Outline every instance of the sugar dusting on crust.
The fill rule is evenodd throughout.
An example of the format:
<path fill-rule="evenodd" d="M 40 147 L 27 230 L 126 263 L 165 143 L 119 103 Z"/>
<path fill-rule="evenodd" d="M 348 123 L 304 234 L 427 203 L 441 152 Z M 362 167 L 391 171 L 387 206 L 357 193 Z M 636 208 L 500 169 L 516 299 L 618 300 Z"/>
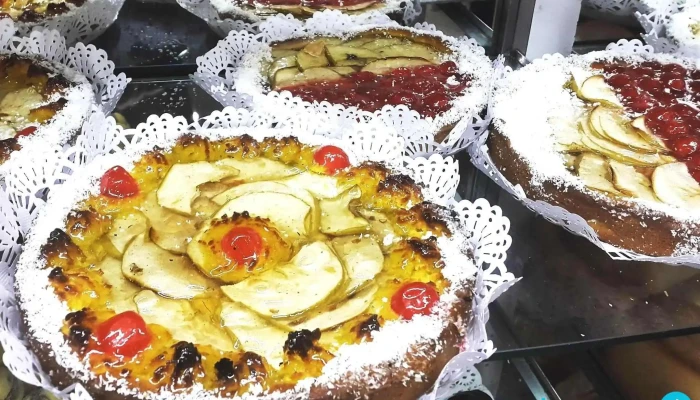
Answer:
<path fill-rule="evenodd" d="M 18 142 L 22 149 L 12 153 L 10 159 L 0 166 L 0 177 L 5 175 L 22 155 L 30 156 L 31 153 L 38 154 L 36 149 L 42 145 L 64 145 L 73 137 L 78 134 L 83 122 L 87 118 L 91 105 L 96 104 L 95 95 L 87 78 L 64 65 L 53 63 L 37 57 L 23 55 L 20 57 L 30 59 L 35 63 L 48 69 L 56 74 L 62 76 L 74 85 L 54 96 L 64 97 L 67 101 L 62 109 L 58 111 L 50 121 L 46 124 L 39 125 L 32 135 L 20 137 Z M 0 55 L 7 55 L 10 53 L 0 53 Z M 49 102 L 54 100 L 53 95 Z"/>
<path fill-rule="evenodd" d="M 264 20 L 268 16 L 262 16 L 256 13 L 261 9 L 269 10 L 269 8 L 262 5 L 256 5 L 255 10 L 247 8 L 240 7 L 235 0 L 210 0 L 210 4 L 216 11 L 221 19 L 229 19 L 234 17 L 252 22 L 258 22 Z M 373 7 L 365 12 L 379 12 L 385 14 L 389 14 L 401 11 L 404 0 L 385 0 L 381 7 L 375 8 Z M 364 14 L 361 9 L 350 15 Z M 277 15 L 283 15 L 285 12 L 281 12 Z M 318 12 L 324 11 L 320 9 Z"/>
<path fill-rule="evenodd" d="M 450 281 L 450 286 L 442 296 L 433 315 L 417 317 L 410 321 L 392 321 L 373 334 L 373 342 L 342 346 L 337 356 L 324 369 L 321 378 L 301 380 L 292 390 L 280 393 L 265 393 L 261 387 L 254 388 L 238 399 L 306 399 L 312 386 L 332 388 L 334 381 L 354 382 L 358 385 L 380 385 L 387 379 L 384 363 L 393 362 L 403 366 L 407 348 L 422 343 L 427 355 L 441 349 L 438 339 L 451 319 L 449 313 L 458 299 L 456 293 L 472 286 L 477 270 L 471 251 L 468 239 L 452 218 L 447 223 L 454 234 L 452 238 L 439 238 L 438 243 L 445 265 L 442 271 L 444 277 Z M 150 143 L 148 147 L 136 145 L 129 150 L 98 158 L 89 167 L 76 171 L 72 178 L 50 192 L 48 205 L 42 209 L 31 230 L 18 265 L 16 284 L 18 299 L 25 313 L 28 329 L 34 339 L 50 347 L 58 363 L 67 369 L 74 378 L 82 381 L 98 379 L 91 371 L 88 364 L 82 361 L 71 349 L 60 332 L 64 317 L 69 311 L 65 303 L 60 301 L 48 283 L 49 270 L 45 268 L 45 260 L 41 258 L 40 249 L 55 228 L 65 229 L 66 215 L 82 200 L 99 192 L 98 178 L 109 168 L 119 164 L 128 170 L 145 153 L 155 146 L 170 148 L 176 143 L 174 139 Z M 173 393 L 164 391 L 143 393 L 128 387 L 126 381 L 112 376 L 99 377 L 98 386 L 107 390 L 146 399 L 202 399 L 219 398 L 216 393 L 208 391 L 196 384 L 190 391 Z M 267 136 L 283 136 L 279 131 L 240 129 L 236 130 L 213 130 L 197 132 L 202 136 L 215 140 L 247 133 L 259 140 Z M 299 140 L 311 145 L 334 143 L 347 149 L 346 143 L 317 136 L 309 136 Z M 367 155 L 359 155 L 348 151 L 351 163 L 356 164 L 368 159 Z M 424 379 L 424 374 L 419 371 L 406 371 L 412 380 Z M 396 167 L 392 172 L 410 174 L 408 170 Z"/>
<path fill-rule="evenodd" d="M 671 16 L 666 26 L 667 33 L 668 37 L 675 41 L 686 53 L 695 55 L 700 54 L 700 37 L 693 32 L 693 26 L 697 26 L 696 31 L 700 26 L 700 5 L 695 5 L 690 7 L 686 7 L 683 11 L 677 13 Z"/>
<path fill-rule="evenodd" d="M 467 74 L 471 76 L 471 81 L 461 96 L 451 100 L 451 109 L 433 118 L 425 118 L 431 125 L 430 133 L 437 133 L 441 128 L 458 121 L 466 115 L 479 112 L 485 107 L 488 97 L 488 92 L 493 72 L 492 64 L 481 47 L 476 46 L 465 37 L 457 38 L 450 37 L 441 33 L 391 25 L 364 25 L 359 27 L 341 30 L 331 35 L 325 34 L 310 34 L 306 32 L 297 33 L 290 36 L 274 37 L 272 41 L 280 41 L 298 38 L 307 38 L 317 36 L 334 36 L 345 39 L 358 33 L 375 29 L 398 29 L 408 31 L 417 35 L 429 35 L 438 38 L 452 50 L 453 54 L 444 56 L 444 61 L 450 60 L 456 62 L 460 74 Z M 262 73 L 262 62 L 266 60 L 271 61 L 271 55 L 269 46 L 265 44 L 251 46 L 242 59 L 239 68 L 235 70 L 231 79 L 234 83 L 235 90 L 251 96 L 264 107 L 270 110 L 275 110 L 279 105 L 280 100 L 275 98 L 268 90 L 268 80 Z"/>
<path fill-rule="evenodd" d="M 556 142 L 554 128 L 550 121 L 555 120 L 574 121 L 583 109 L 584 103 L 570 90 L 565 88 L 573 70 L 584 77 L 592 76 L 595 72 L 589 67 L 593 61 L 610 61 L 614 58 L 635 61 L 655 60 L 664 63 L 679 63 L 688 68 L 698 68 L 700 62 L 662 54 L 650 55 L 631 55 L 627 53 L 622 54 L 608 51 L 595 52 L 580 56 L 571 56 L 566 58 L 559 56 L 537 61 L 512 73 L 496 85 L 496 89 L 493 100 L 494 127 L 509 139 L 512 147 L 529 166 L 533 177 L 532 184 L 539 187 L 545 181 L 554 183 L 562 190 L 569 188 L 577 188 L 605 203 L 613 205 L 621 200 L 613 200 L 600 192 L 588 189 L 584 186 L 583 181 L 566 169 L 563 155 L 555 149 Z M 668 215 L 680 221 L 696 222 L 700 224 L 700 210 L 685 209 L 663 203 L 634 198 L 625 198 L 625 202 L 641 214 L 652 216 Z"/>

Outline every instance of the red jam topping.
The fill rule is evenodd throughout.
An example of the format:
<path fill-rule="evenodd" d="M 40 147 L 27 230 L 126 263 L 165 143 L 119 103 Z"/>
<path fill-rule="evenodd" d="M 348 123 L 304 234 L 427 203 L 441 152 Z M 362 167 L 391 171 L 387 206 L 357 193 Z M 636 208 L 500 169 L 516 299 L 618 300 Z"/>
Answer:
<path fill-rule="evenodd" d="M 627 110 L 645 115 L 645 124 L 654 134 L 662 139 L 674 157 L 685 162 L 694 178 L 700 182 L 700 168 L 699 157 L 694 157 L 697 153 L 700 141 L 700 111 L 686 103 L 696 104 L 700 99 L 700 71 L 690 71 L 678 64 L 663 64 L 653 61 L 637 64 L 612 63 L 601 66 L 606 74 L 606 82 L 616 90 Z"/>
<path fill-rule="evenodd" d="M 318 164 L 325 167 L 327 173 L 332 175 L 338 171 L 349 166 L 350 164 L 347 154 L 341 149 L 335 146 L 328 145 L 319 148 L 314 154 L 314 161 Z"/>
<path fill-rule="evenodd" d="M 424 117 L 432 117 L 449 110 L 451 101 L 462 93 L 468 86 L 470 77 L 458 73 L 456 64 L 452 60 L 438 65 L 431 65 L 408 68 L 398 68 L 381 75 L 366 71 L 357 72 L 332 81 L 318 81 L 282 88 L 309 102 L 324 101 L 349 107 L 353 106 L 366 111 L 376 111 L 387 105 L 405 105 L 414 110 Z"/>
<path fill-rule="evenodd" d="M 330 6 L 333 7 L 349 7 L 365 3 L 375 3 L 380 1 L 372 0 L 247 0 L 243 2 L 249 6 L 254 6 L 258 5 L 267 6 L 276 6 L 280 5 L 291 6 L 318 7 Z"/>
<path fill-rule="evenodd" d="M 100 190 L 101 194 L 108 197 L 121 199 L 136 196 L 139 192 L 139 187 L 136 181 L 125 169 L 120 166 L 116 166 L 107 171 L 102 177 L 100 183 Z"/>
<path fill-rule="evenodd" d="M 244 265 L 249 267 L 254 266 L 263 250 L 263 241 L 258 232 L 251 228 L 247 227 L 237 227 L 230 230 L 223 238 L 221 243 L 222 249 L 226 256 L 238 265 Z"/>
<path fill-rule="evenodd" d="M 132 357 L 147 348 L 151 341 L 151 336 L 142 317 L 138 313 L 131 311 L 127 311 L 116 315 L 99 325 L 96 331 L 96 337 L 100 350 L 108 354 L 124 357 Z"/>
<path fill-rule="evenodd" d="M 421 282 L 413 282 L 404 285 L 392 296 L 391 303 L 391 309 L 404 319 L 408 320 L 412 319 L 414 315 L 429 315 L 433 306 L 439 301 L 439 295 L 434 287 L 429 284 Z"/>
<path fill-rule="evenodd" d="M 15 134 L 15 138 L 32 135 L 37 129 L 37 127 L 35 126 L 29 126 L 31 127 L 27 127 L 19 131 Z"/>

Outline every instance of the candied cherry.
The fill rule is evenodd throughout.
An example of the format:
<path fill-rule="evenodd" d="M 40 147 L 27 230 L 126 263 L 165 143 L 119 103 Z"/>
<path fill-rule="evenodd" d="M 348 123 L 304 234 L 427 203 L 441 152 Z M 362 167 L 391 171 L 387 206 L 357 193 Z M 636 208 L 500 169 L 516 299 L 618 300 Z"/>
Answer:
<path fill-rule="evenodd" d="M 637 97 L 638 97 L 639 93 L 638 89 L 634 86 L 631 84 L 629 84 L 624 86 L 620 89 L 620 93 L 624 98 L 629 99 L 633 99 Z"/>
<path fill-rule="evenodd" d="M 37 130 L 37 126 L 29 126 L 17 132 L 14 137 L 17 138 L 31 135 Z"/>
<path fill-rule="evenodd" d="M 631 83 L 631 79 L 628 75 L 624 74 L 616 74 L 611 76 L 608 80 L 608 82 L 612 87 L 617 88 L 621 88 Z"/>
<path fill-rule="evenodd" d="M 116 315 L 100 324 L 97 328 L 95 334 L 100 350 L 108 354 L 124 357 L 132 357 L 144 350 L 148 347 L 151 341 L 151 335 L 147 328 L 144 320 L 139 314 L 133 311 L 127 311 Z"/>
<path fill-rule="evenodd" d="M 407 91 L 399 91 L 391 93 L 387 97 L 387 103 L 393 105 L 406 105 L 410 108 L 417 100 L 416 96 L 412 93 Z"/>
<path fill-rule="evenodd" d="M 423 105 L 427 108 L 434 111 L 436 114 L 442 112 L 446 111 L 449 107 L 450 100 L 449 96 L 444 93 L 439 92 L 435 92 L 423 98 Z"/>
<path fill-rule="evenodd" d="M 135 179 L 121 166 L 115 166 L 107 171 L 102 177 L 100 181 L 100 193 L 103 195 L 108 197 L 121 199 L 136 196 L 139 192 L 139 186 Z"/>
<path fill-rule="evenodd" d="M 661 127 L 662 135 L 668 138 L 677 137 L 683 136 L 688 134 L 688 126 L 682 121 L 673 121 L 668 123 Z"/>
<path fill-rule="evenodd" d="M 689 117 L 694 116 L 698 114 L 698 110 L 697 110 L 690 106 L 686 104 L 678 103 L 670 107 L 671 110 L 679 115 L 686 117 Z"/>
<path fill-rule="evenodd" d="M 684 76 L 687 74 L 687 70 L 682 66 L 678 64 L 666 64 L 661 67 L 661 70 L 666 73 L 677 75 Z"/>
<path fill-rule="evenodd" d="M 449 75 L 453 75 L 458 73 L 458 71 L 456 63 L 452 61 L 447 61 L 439 65 L 439 70 L 442 74 Z"/>
<path fill-rule="evenodd" d="M 687 157 L 696 152 L 698 145 L 698 139 L 694 137 L 690 136 L 682 136 L 672 140 L 671 147 L 676 155 L 681 158 Z"/>
<path fill-rule="evenodd" d="M 238 265 L 254 266 L 263 250 L 263 239 L 255 229 L 248 227 L 234 227 L 225 234 L 221 242 L 222 250 L 226 256 Z"/>
<path fill-rule="evenodd" d="M 663 84 L 658 80 L 651 78 L 645 77 L 640 80 L 638 86 L 639 88 L 651 93 L 655 93 L 663 90 Z"/>
<path fill-rule="evenodd" d="M 397 77 L 406 77 L 414 75 L 412 69 L 404 67 L 400 67 L 392 71 L 391 74 Z"/>
<path fill-rule="evenodd" d="M 681 92 L 686 90 L 686 85 L 685 80 L 681 79 L 672 79 L 668 81 L 668 86 L 671 90 Z"/>
<path fill-rule="evenodd" d="M 316 150 L 314 154 L 314 161 L 325 168 L 327 173 L 332 174 L 349 166 L 350 164 L 348 156 L 343 150 L 338 147 L 330 145 L 323 146 Z"/>
<path fill-rule="evenodd" d="M 408 320 L 412 319 L 414 315 L 429 315 L 433 306 L 439 301 L 439 295 L 435 288 L 429 284 L 421 282 L 412 282 L 402 286 L 392 297 L 391 302 L 391 309 L 404 319 Z"/>

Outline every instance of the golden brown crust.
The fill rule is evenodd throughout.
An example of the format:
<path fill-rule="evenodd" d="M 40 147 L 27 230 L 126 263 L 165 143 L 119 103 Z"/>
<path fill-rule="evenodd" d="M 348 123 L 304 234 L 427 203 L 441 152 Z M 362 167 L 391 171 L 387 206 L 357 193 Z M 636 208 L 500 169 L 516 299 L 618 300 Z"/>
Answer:
<path fill-rule="evenodd" d="M 593 197 L 590 191 L 569 187 L 564 192 L 553 182 L 547 181 L 538 186 L 532 185 L 532 174 L 528 165 L 511 145 L 509 139 L 492 127 L 487 143 L 490 156 L 497 168 L 510 183 L 520 185 L 529 199 L 540 200 L 563 208 L 584 218 L 596 232 L 601 240 L 621 248 L 652 256 L 672 256 L 678 245 L 685 244 L 690 237 L 700 235 L 700 225 L 679 221 L 670 216 L 659 213 L 642 214 L 635 205 L 620 199 Z"/>

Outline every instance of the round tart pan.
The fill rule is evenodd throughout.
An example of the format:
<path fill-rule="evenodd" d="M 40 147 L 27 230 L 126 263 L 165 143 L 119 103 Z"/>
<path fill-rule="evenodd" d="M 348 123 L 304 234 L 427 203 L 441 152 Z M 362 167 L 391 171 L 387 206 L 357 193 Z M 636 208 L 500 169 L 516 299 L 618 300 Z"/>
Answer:
<path fill-rule="evenodd" d="M 478 165 L 487 168 L 491 162 L 507 186 L 530 207 L 574 232 L 587 237 L 614 256 L 623 259 L 663 257 L 657 260 L 674 262 L 693 260 L 698 252 L 697 236 L 700 232 L 700 207 L 692 197 L 700 188 L 696 178 L 694 156 L 697 147 L 694 126 L 698 113 L 698 72 L 696 62 L 666 55 L 638 54 L 621 49 L 578 56 L 545 58 L 514 72 L 497 85 L 492 112 L 494 119 L 485 146 L 474 150 Z"/>
<path fill-rule="evenodd" d="M 425 200 L 423 192 L 404 169 L 371 161 L 375 157 L 346 142 L 314 136 L 301 137 L 243 128 L 236 130 L 205 131 L 148 143 L 95 161 L 49 195 L 49 210 L 39 217 L 17 268 L 17 293 L 31 345 L 54 384 L 61 388 L 80 381 L 94 397 L 142 398 L 186 398 L 248 393 L 247 398 L 257 398 L 274 389 L 283 397 L 292 395 L 313 398 L 380 398 L 413 399 L 428 390 L 448 360 L 457 354 L 466 334 L 462 329 L 470 319 L 473 286 L 477 267 L 456 212 Z M 180 233 L 164 231 L 162 222 L 184 219 L 189 211 L 208 213 L 205 202 L 181 202 L 181 198 L 222 189 L 216 185 L 196 185 L 184 178 L 196 163 L 200 178 L 213 172 L 220 184 L 232 185 L 223 193 L 227 215 L 194 227 L 205 235 L 226 224 L 243 222 L 263 236 L 269 252 L 255 253 L 270 261 L 286 250 L 279 238 L 294 242 L 298 236 L 308 234 L 293 216 L 309 204 L 299 200 L 312 192 L 322 210 L 318 229 L 325 235 L 302 246 L 296 255 L 315 245 L 313 261 L 323 258 L 318 249 L 333 237 L 351 248 L 374 236 L 369 222 L 384 224 L 388 221 L 378 216 L 360 217 L 364 202 L 387 214 L 402 229 L 386 235 L 374 246 L 387 246 L 391 255 L 395 245 L 409 244 L 399 263 L 422 259 L 434 260 L 404 278 L 383 280 L 381 271 L 349 299 L 363 299 L 363 292 L 377 286 L 373 300 L 383 311 L 341 323 L 335 333 L 351 342 L 325 340 L 324 335 L 312 328 L 310 314 L 295 314 L 296 302 L 318 295 L 340 264 L 331 260 L 344 254 L 343 245 L 327 252 L 328 264 L 295 289 L 309 295 L 297 296 L 286 290 L 288 301 L 271 308 L 255 302 L 255 291 L 242 295 L 250 269 L 222 275 L 200 266 L 202 257 L 216 241 L 205 236 L 192 237 L 184 255 L 172 240 Z M 184 339 L 177 318 L 163 313 L 148 314 L 142 307 L 159 307 L 160 302 L 192 305 L 204 287 L 217 292 L 222 287 L 237 301 L 226 301 L 233 329 L 247 354 L 239 349 L 220 350 L 227 337 L 211 334 L 213 321 L 205 318 L 185 330 L 199 339 Z M 130 349 L 143 348 L 138 340 L 123 346 L 108 345 L 112 326 L 135 326 L 124 322 L 124 309 L 136 309 L 150 324 L 143 328 L 151 336 L 150 349 L 135 354 L 153 360 L 149 363 L 112 365 L 118 353 L 131 358 Z M 152 219 L 150 228 L 133 236 L 140 225 L 112 213 L 138 205 L 148 194 L 169 207 L 166 218 Z M 150 259 L 132 253 L 140 247 L 171 254 L 161 261 L 189 269 L 178 274 L 149 275 Z M 229 192 L 260 180 L 260 176 L 298 180 L 283 192 L 259 188 L 238 196 Z M 254 277 L 262 282 L 266 273 L 286 266 L 287 282 L 315 263 L 289 263 L 263 264 Z M 392 296 L 401 279 L 416 280 L 423 277 L 421 302 L 411 303 L 415 296 Z M 139 291 L 138 300 L 119 302 L 112 296 L 108 307 L 122 311 L 118 322 L 103 301 L 109 295 L 122 293 L 131 287 Z M 281 330 L 286 334 L 278 347 L 255 344 Z M 358 184 L 327 199 L 334 187 L 328 179 Z M 265 328 L 251 338 L 250 327 L 239 322 L 253 314 L 256 326 Z M 411 307 L 383 305 L 381 293 L 395 302 L 409 301 Z M 248 247 L 235 245 L 225 253 L 236 259 Z M 121 253 L 116 270 L 108 268 L 104 261 Z M 295 371 L 292 375 L 272 372 L 281 352 L 280 370 Z M 317 175 L 309 180 L 295 168 L 307 168 Z M 290 197 L 282 208 L 269 197 Z M 269 320 L 269 316 L 293 313 L 294 317 Z M 80 296 L 88 286 L 95 288 L 94 296 Z M 292 169 L 283 166 L 292 160 L 304 160 Z M 349 195 L 357 214 L 348 214 Z M 357 229 L 367 230 L 355 240 L 342 239 L 361 233 Z M 256 201 L 239 202 L 245 196 L 256 196 Z M 371 259 L 364 250 L 350 253 Z M 90 353 L 93 367 L 82 361 Z M 393 244 L 398 237 L 415 237 L 411 241 L 401 240 Z M 161 326 L 151 324 L 159 314 Z M 269 219 L 255 218 L 262 211 Z M 301 188 L 309 188 L 307 195 L 300 194 Z M 322 323 L 335 314 L 325 314 Z M 258 264 L 246 264 L 254 270 Z"/>

